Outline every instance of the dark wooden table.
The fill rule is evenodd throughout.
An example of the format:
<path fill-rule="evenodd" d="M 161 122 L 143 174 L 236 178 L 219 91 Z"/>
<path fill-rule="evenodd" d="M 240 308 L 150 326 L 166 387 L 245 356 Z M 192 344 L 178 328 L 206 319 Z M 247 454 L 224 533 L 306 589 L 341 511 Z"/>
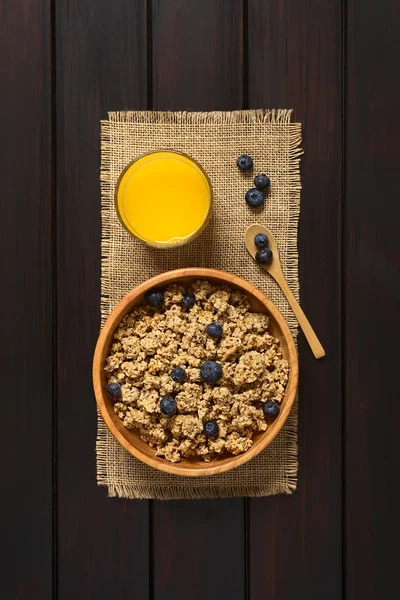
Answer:
<path fill-rule="evenodd" d="M 1 198 L 2 434 L 2 598 L 30 600 L 112 599 L 159 600 L 230 599 L 386 600 L 398 579 L 399 494 L 400 406 L 398 387 L 400 267 L 399 234 L 400 85 L 400 1 L 382 0 L 0 0 L 1 79 Z M 299 486 L 295 495 L 266 498 L 162 502 L 107 499 L 105 489 L 96 487 L 95 468 L 96 413 L 91 383 L 91 359 L 99 327 L 100 263 L 100 121 L 109 110 L 130 109 L 210 110 L 294 106 L 296 119 L 303 123 L 305 153 L 301 167 L 303 186 L 299 240 L 301 300 L 326 349 L 327 359 L 317 363 L 300 335 Z"/>

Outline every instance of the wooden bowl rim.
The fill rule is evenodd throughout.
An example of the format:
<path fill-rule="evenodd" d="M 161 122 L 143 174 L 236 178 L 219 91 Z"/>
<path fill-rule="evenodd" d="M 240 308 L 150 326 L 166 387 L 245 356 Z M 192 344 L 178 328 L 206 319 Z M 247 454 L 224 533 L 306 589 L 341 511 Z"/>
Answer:
<path fill-rule="evenodd" d="M 161 471 L 180 476 L 207 476 L 226 472 L 247 462 L 267 447 L 280 432 L 292 408 L 296 394 L 298 382 L 298 357 L 293 337 L 285 320 L 279 310 L 266 295 L 261 292 L 257 287 L 240 277 L 224 271 L 208 268 L 183 268 L 162 273 L 151 278 L 140 284 L 129 292 L 118 304 L 109 315 L 100 333 L 97 341 L 93 359 L 93 383 L 96 401 L 101 415 L 108 429 L 118 442 L 132 455 L 146 464 Z M 121 314 L 139 295 L 143 294 L 150 288 L 167 285 L 169 281 L 183 278 L 214 279 L 220 280 L 222 284 L 230 285 L 241 289 L 259 300 L 276 321 L 281 331 L 287 346 L 290 371 L 289 380 L 285 392 L 285 404 L 278 417 L 261 437 L 262 441 L 245 452 L 237 456 L 232 456 L 231 460 L 222 465 L 202 462 L 202 468 L 198 470 L 178 463 L 171 463 L 161 458 L 147 456 L 138 449 L 118 430 L 110 416 L 102 389 L 101 378 L 103 366 L 101 362 L 101 354 L 110 330 L 114 331 L 121 318 Z"/>

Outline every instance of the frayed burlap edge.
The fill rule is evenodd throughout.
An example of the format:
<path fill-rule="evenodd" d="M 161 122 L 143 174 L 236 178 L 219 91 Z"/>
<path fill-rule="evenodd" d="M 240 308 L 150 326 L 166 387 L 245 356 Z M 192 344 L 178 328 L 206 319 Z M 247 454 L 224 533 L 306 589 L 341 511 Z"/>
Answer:
<path fill-rule="evenodd" d="M 184 111 L 180 112 L 162 111 L 120 111 L 108 113 L 109 120 L 101 123 L 113 122 L 130 123 L 163 124 L 171 124 L 175 125 L 184 124 L 213 124 L 258 123 L 263 123 L 286 124 L 291 122 L 293 109 L 257 109 L 253 110 L 225 111 L 201 112 L 194 112 Z"/>
<path fill-rule="evenodd" d="M 104 324 L 110 312 L 109 297 L 106 283 L 109 266 L 109 260 L 111 221 L 110 217 L 113 206 L 110 200 L 110 128 L 117 123 L 169 124 L 173 125 L 186 124 L 214 125 L 219 124 L 255 123 L 291 124 L 289 164 L 290 197 L 292 201 L 292 216 L 289 229 L 296 243 L 287 249 L 287 262 L 297 274 L 298 268 L 297 232 L 300 209 L 301 182 L 299 164 L 303 151 L 300 145 L 302 139 L 300 123 L 291 123 L 293 113 L 293 109 L 257 109 L 253 110 L 200 112 L 138 111 L 116 111 L 108 113 L 108 120 L 101 120 L 101 151 L 102 157 L 100 177 L 101 187 L 102 234 L 101 241 L 101 324 Z M 298 471 L 298 396 L 284 426 L 286 436 L 294 443 L 292 448 L 287 451 L 292 460 L 290 467 L 286 466 L 287 484 L 272 485 L 268 483 L 262 485 L 242 486 L 212 485 L 212 477 L 206 477 L 210 484 L 195 488 L 186 489 L 175 485 L 169 485 L 167 489 L 162 486 L 137 484 L 135 482 L 115 483 L 109 481 L 107 473 L 107 442 L 108 430 L 97 409 L 98 427 L 96 445 L 97 469 L 97 484 L 108 488 L 108 496 L 132 499 L 194 499 L 240 497 L 261 497 L 279 494 L 291 494 L 297 489 Z M 296 298 L 299 299 L 299 277 L 289 277 L 287 281 Z M 294 317 L 286 319 L 297 345 L 298 324 Z"/>

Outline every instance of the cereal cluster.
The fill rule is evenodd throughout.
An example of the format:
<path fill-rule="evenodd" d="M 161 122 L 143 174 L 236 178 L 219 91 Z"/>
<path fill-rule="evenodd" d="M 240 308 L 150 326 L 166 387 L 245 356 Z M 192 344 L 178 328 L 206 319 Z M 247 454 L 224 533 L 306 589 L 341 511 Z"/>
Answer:
<path fill-rule="evenodd" d="M 157 455 L 176 463 L 183 457 L 198 456 L 208 462 L 222 453 L 238 454 L 246 451 L 252 446 L 254 433 L 267 430 L 268 423 L 263 410 L 265 402 L 272 400 L 279 404 L 283 399 L 289 371 L 288 362 L 282 358 L 278 340 L 268 333 L 268 315 L 252 312 L 248 299 L 242 292 L 224 287 L 214 287 L 209 281 L 199 280 L 186 289 L 173 283 L 165 288 L 162 308 L 139 305 L 123 318 L 116 331 L 105 366 L 108 383 L 120 384 L 120 391 L 113 408 L 127 429 L 136 429 L 143 440 L 156 449 Z M 222 368 L 222 375 L 215 384 L 206 383 L 201 376 L 201 366 L 207 361 L 216 361 Z M 176 404 L 176 413 L 170 416 L 163 414 L 159 402 L 167 396 L 173 398 Z M 205 332 L 207 325 L 216 322 L 222 326 L 222 334 L 215 339 Z M 171 371 L 177 366 L 185 371 L 185 379 L 182 383 L 172 380 Z M 205 425 L 211 422 L 217 427 L 218 435 L 206 436 Z M 182 301 L 187 294 L 195 298 L 194 305 L 189 308 Z"/>

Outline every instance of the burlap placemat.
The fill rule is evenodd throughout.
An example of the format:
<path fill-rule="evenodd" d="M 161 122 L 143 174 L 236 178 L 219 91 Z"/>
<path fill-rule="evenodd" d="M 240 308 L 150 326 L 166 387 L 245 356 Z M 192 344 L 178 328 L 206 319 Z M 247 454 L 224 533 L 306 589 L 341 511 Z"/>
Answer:
<path fill-rule="evenodd" d="M 264 291 L 281 310 L 296 338 L 297 322 L 283 294 L 275 283 L 248 255 L 244 245 L 244 230 L 250 223 L 261 222 L 267 224 L 276 236 L 285 275 L 296 297 L 299 292 L 298 276 L 297 231 L 300 203 L 299 158 L 301 154 L 301 124 L 291 122 L 292 110 L 253 110 L 247 111 L 198 113 L 130 112 L 111 112 L 101 126 L 102 254 L 102 293 L 101 306 L 103 322 L 122 297 L 139 283 L 158 273 L 181 267 L 212 267 L 232 272 L 248 280 Z M 210 177 L 215 195 L 215 205 L 211 222 L 199 239 L 186 246 L 171 250 L 150 249 L 128 235 L 119 223 L 113 204 L 114 189 L 119 175 L 128 162 L 145 152 L 159 149 L 181 150 L 199 161 Z M 165 499 L 246 496 L 263 496 L 280 493 L 293 493 L 297 483 L 297 401 L 285 425 L 271 445 L 251 461 L 233 471 L 210 477 L 194 478 L 174 476 L 148 467 L 130 455 L 115 440 L 98 416 L 97 463 L 98 484 L 107 486 L 110 496 Z M 234 163 L 240 154 L 250 154 L 254 159 L 255 172 L 266 172 L 272 181 L 265 206 L 260 212 L 249 209 L 244 200 L 245 193 L 252 185 L 252 177 L 239 172 Z"/>

